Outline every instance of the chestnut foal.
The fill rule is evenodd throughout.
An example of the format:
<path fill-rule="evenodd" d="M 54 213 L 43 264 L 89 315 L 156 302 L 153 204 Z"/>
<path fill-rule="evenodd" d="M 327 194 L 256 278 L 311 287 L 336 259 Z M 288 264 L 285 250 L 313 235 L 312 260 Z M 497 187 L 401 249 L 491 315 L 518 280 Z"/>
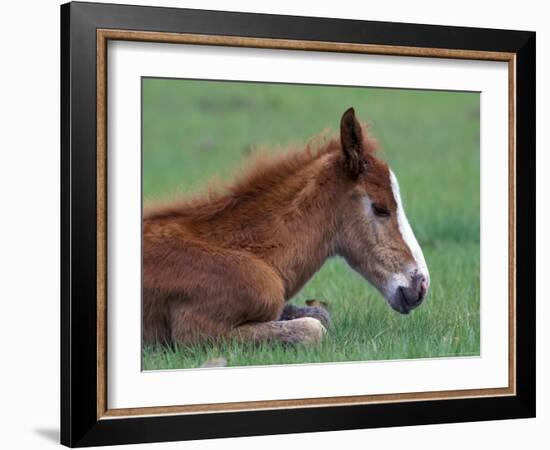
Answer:
<path fill-rule="evenodd" d="M 143 339 L 145 343 L 194 343 L 200 340 L 232 338 L 255 341 L 280 341 L 290 343 L 318 343 L 325 332 L 326 313 L 319 307 L 298 308 L 287 303 L 319 269 L 328 258 L 338 255 L 379 290 L 396 311 L 406 314 L 421 303 L 429 288 L 429 275 L 423 255 L 403 210 L 396 177 L 386 164 L 375 155 L 375 146 L 351 107 L 342 116 L 339 138 L 332 138 L 315 149 L 308 145 L 302 151 L 276 156 L 263 156 L 242 178 L 223 193 L 170 205 L 145 214 L 143 221 Z"/>

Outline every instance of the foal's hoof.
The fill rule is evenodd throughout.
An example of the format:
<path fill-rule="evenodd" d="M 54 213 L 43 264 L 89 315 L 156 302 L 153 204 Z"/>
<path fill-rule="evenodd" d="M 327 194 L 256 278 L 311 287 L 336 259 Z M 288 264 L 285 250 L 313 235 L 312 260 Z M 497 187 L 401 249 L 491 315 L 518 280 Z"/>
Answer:
<path fill-rule="evenodd" d="M 327 328 L 331 325 L 331 318 L 329 313 L 326 308 L 317 306 L 308 306 L 306 309 L 307 317 L 310 317 L 319 320 L 324 327 Z"/>
<path fill-rule="evenodd" d="M 318 344 L 326 333 L 326 329 L 319 320 L 309 317 L 304 317 L 302 318 L 294 319 L 287 322 L 289 328 L 292 335 L 291 341 L 298 343 L 307 345 Z"/>
<path fill-rule="evenodd" d="M 330 313 L 329 315 L 327 304 L 317 300 L 307 300 L 305 307 L 298 306 L 288 303 L 284 307 L 279 320 L 286 321 L 307 317 L 319 320 L 324 327 L 327 329 L 331 322 Z"/>

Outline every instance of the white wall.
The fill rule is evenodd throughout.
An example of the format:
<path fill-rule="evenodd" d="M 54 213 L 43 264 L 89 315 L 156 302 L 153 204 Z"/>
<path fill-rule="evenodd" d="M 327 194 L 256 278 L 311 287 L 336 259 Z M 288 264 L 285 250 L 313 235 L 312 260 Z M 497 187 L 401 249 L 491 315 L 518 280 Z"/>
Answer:
<path fill-rule="evenodd" d="M 38 449 L 55 445 L 58 439 L 59 395 L 59 236 L 59 2 L 55 0 L 6 2 L 2 5 L 0 106 L 2 114 L 0 146 L 0 190 L 2 213 L 0 217 L 0 270 L 2 286 L 0 290 L 0 417 L 0 447 L 9 449 L 24 448 Z M 198 8 L 393 21 L 533 30 L 537 31 L 537 76 L 538 248 L 538 415 L 537 419 L 370 430 L 234 439 L 185 443 L 143 445 L 138 448 L 182 448 L 203 450 L 223 447 L 229 449 L 320 447 L 325 448 L 401 448 L 446 449 L 483 448 L 516 449 L 527 444 L 531 448 L 547 448 L 549 440 L 546 427 L 550 426 L 549 354 L 550 328 L 545 324 L 550 308 L 543 277 L 550 269 L 542 254 L 549 249 L 549 237 L 542 232 L 550 229 L 549 214 L 541 209 L 548 204 L 541 194 L 548 191 L 550 178 L 543 170 L 550 167 L 548 122 L 550 117 L 547 105 L 549 71 L 550 33 L 545 3 L 536 0 L 488 2 L 465 0 L 460 2 L 406 1 L 361 2 L 348 0 L 334 2 L 275 0 L 260 2 L 240 0 L 166 1 L 134 1 L 130 3 Z"/>

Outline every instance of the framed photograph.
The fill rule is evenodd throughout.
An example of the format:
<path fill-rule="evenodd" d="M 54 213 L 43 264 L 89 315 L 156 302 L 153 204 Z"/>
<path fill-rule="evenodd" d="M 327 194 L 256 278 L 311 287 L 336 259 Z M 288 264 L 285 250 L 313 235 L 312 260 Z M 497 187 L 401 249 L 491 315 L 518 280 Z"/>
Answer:
<path fill-rule="evenodd" d="M 61 388 L 61 442 L 70 447 L 535 417 L 535 32 L 70 2 L 61 6 L 61 195 L 62 209 Z"/>

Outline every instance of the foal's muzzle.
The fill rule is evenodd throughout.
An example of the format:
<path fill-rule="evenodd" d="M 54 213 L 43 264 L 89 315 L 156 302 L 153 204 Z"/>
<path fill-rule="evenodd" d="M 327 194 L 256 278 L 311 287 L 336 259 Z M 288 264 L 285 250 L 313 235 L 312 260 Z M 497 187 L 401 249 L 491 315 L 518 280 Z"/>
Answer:
<path fill-rule="evenodd" d="M 407 286 L 400 286 L 396 291 L 390 300 L 390 304 L 394 309 L 402 314 L 408 314 L 413 309 L 420 305 L 427 294 L 428 288 L 428 281 L 426 276 L 420 273 L 415 273 L 411 278 L 411 283 Z"/>

